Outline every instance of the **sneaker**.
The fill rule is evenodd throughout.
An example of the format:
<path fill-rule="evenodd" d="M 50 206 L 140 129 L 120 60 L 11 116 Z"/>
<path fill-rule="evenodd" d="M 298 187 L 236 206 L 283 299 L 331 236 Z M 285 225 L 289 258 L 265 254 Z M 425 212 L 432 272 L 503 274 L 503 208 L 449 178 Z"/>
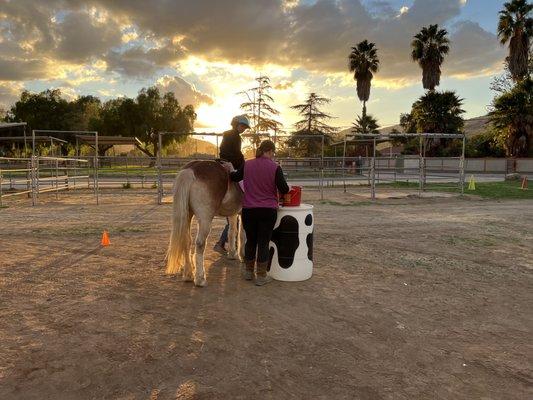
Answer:
<path fill-rule="evenodd" d="M 247 270 L 246 269 L 243 273 L 243 278 L 248 281 L 254 280 L 253 279 L 253 271 Z"/>
<path fill-rule="evenodd" d="M 272 281 L 273 280 L 270 276 L 266 275 L 267 276 L 257 276 L 255 281 L 255 285 L 258 286 L 262 286 Z"/>
<path fill-rule="evenodd" d="M 216 243 L 214 247 L 213 248 L 214 251 L 219 253 L 223 255 L 226 255 L 227 253 L 226 249 L 219 243 Z"/>

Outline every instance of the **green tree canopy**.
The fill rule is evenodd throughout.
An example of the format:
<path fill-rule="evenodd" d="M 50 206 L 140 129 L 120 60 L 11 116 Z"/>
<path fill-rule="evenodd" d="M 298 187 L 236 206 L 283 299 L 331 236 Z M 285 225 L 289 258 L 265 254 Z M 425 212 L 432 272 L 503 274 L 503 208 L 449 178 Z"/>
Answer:
<path fill-rule="evenodd" d="M 149 156 L 156 156 L 158 148 L 158 131 L 191 133 L 196 116 L 193 106 L 189 105 L 182 107 L 172 92 L 161 95 L 158 88 L 152 87 L 141 90 L 136 99 L 121 97 L 109 100 L 103 104 L 99 99 L 93 96 L 81 96 L 74 100 L 69 101 L 62 97 L 60 90 L 56 89 L 35 93 L 23 91 L 19 100 L 12 106 L 7 115 L 6 120 L 13 122 L 27 122 L 30 129 L 66 131 L 71 130 L 83 131 L 90 130 L 98 131 L 100 135 L 115 136 L 137 136 L 143 144 L 140 149 Z M 182 136 L 163 135 L 163 146 L 173 141 L 182 141 L 186 138 Z M 67 134 L 63 135 L 59 132 L 53 135 L 72 143 L 76 142 L 74 135 Z M 100 154 L 104 154 L 109 146 L 99 148 Z"/>
<path fill-rule="evenodd" d="M 353 124 L 352 133 L 361 134 L 379 134 L 379 129 L 378 131 L 379 126 L 376 118 L 369 114 L 368 115 L 358 116 L 356 120 Z"/>
<path fill-rule="evenodd" d="M 462 100 L 457 96 L 455 92 L 448 91 L 442 92 L 428 91 L 414 103 L 410 114 L 402 114 L 400 117 L 400 123 L 405 133 L 446 133 L 457 134 L 462 133 L 464 122 L 462 115 L 465 111 L 462 108 Z M 452 148 L 456 144 L 449 140 L 441 139 L 432 139 L 426 141 L 427 155 L 438 155 L 445 156 L 454 151 Z M 418 145 L 416 140 L 399 140 L 406 143 L 406 147 L 411 148 Z"/>
<path fill-rule="evenodd" d="M 328 114 L 320 110 L 321 106 L 328 104 L 330 99 L 320 96 L 315 93 L 310 93 L 308 97 L 304 103 L 292 106 L 291 108 L 298 111 L 302 119 L 294 124 L 296 131 L 292 133 L 292 137 L 287 141 L 287 145 L 293 147 L 295 154 L 305 156 L 316 156 L 321 154 L 322 136 L 324 134 L 324 143 L 327 144 L 331 141 L 331 134 L 335 133 L 337 129 L 329 125 L 325 121 L 334 118 Z M 316 136 L 316 140 L 315 138 L 308 136 Z"/>
<path fill-rule="evenodd" d="M 525 156 L 533 156 L 533 79 L 526 79 L 518 84 L 512 89 L 495 98 L 492 104 L 492 110 L 489 114 L 492 123 L 497 130 L 498 136 L 505 146 L 507 155 L 516 157 Z"/>
<path fill-rule="evenodd" d="M 411 117 L 418 133 L 461 133 L 464 125 L 464 121 L 462 115 L 465 111 L 461 108 L 463 100 L 458 97 L 455 92 L 448 91 L 440 92 L 430 92 L 423 95 L 412 105 Z"/>
<path fill-rule="evenodd" d="M 61 97 L 61 93 L 59 89 L 51 89 L 38 93 L 32 93 L 26 90 L 22 92 L 20 98 L 11 108 L 7 116 L 11 122 L 27 122 L 30 129 L 55 130 L 71 130 L 75 125 L 76 117 L 73 112 L 71 105 L 67 100 Z"/>

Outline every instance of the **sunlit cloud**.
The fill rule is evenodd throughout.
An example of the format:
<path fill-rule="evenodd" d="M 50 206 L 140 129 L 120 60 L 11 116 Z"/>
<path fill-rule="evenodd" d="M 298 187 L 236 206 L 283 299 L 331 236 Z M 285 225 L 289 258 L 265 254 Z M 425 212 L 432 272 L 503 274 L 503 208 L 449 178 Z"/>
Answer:
<path fill-rule="evenodd" d="M 0 80 L 3 84 L 3 99 L 11 99 L 12 88 L 27 87 L 36 82 L 70 88 L 70 95 L 92 93 L 108 98 L 122 94 L 135 95 L 140 88 L 152 85 L 175 93 L 181 104 L 195 104 L 199 125 L 206 129 L 226 129 L 233 114 L 239 113 L 244 97 L 238 93 L 254 86 L 256 77 L 262 74 L 270 76 L 280 120 L 288 130 L 298 117 L 290 106 L 302 102 L 310 91 L 333 98 L 329 111 L 339 117 L 334 123 L 346 124 L 359 106 L 355 91 L 355 82 L 347 67 L 347 57 L 351 46 L 365 38 L 376 43 L 381 61 L 380 69 L 373 79 L 371 101 L 385 101 L 385 92 L 392 96 L 409 88 L 420 87 L 421 70 L 409 57 L 411 36 L 423 25 L 438 23 L 449 29 L 452 48 L 443 65 L 443 78 L 456 78 L 463 81 L 482 76 L 488 77 L 500 71 L 505 52 L 494 32 L 487 31 L 476 22 L 460 19 L 467 0 L 415 0 L 402 2 L 347 0 L 291 0 L 243 2 L 236 8 L 234 0 L 208 0 L 200 2 L 171 2 L 160 0 L 146 2 L 110 1 L 105 0 L 69 1 L 58 0 L 38 1 L 18 0 L 4 3 L 0 12 Z M 397 119 L 389 110 L 377 109 L 378 116 Z"/>
<path fill-rule="evenodd" d="M 409 9 L 410 8 L 406 6 L 402 6 L 400 9 L 400 13 L 399 16 L 403 15 L 407 13 Z"/>

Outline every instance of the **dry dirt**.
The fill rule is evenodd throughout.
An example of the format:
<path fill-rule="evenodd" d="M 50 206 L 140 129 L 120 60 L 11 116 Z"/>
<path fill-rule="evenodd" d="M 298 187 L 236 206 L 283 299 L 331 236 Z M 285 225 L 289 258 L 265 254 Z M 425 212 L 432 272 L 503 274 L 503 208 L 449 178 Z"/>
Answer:
<path fill-rule="evenodd" d="M 260 289 L 239 278 L 239 265 L 209 251 L 224 222 L 217 219 L 206 257 L 209 287 L 199 289 L 164 274 L 164 256 L 169 233 L 171 205 L 156 206 L 154 192 L 126 191 L 104 192 L 99 207 L 88 194 L 70 193 L 41 199 L 39 206 L 31 207 L 26 199 L 9 201 L 9 207 L 0 209 L 0 399 L 395 399 L 533 399 L 532 333 L 533 323 L 533 202 L 444 199 L 407 199 L 385 200 L 372 204 L 341 193 L 328 193 L 328 203 L 307 198 L 315 205 L 315 271 L 311 280 L 297 283 L 274 282 Z M 112 246 L 102 249 L 98 243 L 103 229 L 109 229 Z"/>

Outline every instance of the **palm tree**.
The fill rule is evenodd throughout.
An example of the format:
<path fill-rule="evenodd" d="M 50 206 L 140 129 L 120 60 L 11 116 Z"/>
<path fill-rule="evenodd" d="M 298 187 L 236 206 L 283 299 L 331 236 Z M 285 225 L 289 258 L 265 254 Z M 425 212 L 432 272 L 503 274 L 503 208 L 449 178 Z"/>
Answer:
<path fill-rule="evenodd" d="M 379 126 L 376 119 L 371 115 L 364 115 L 362 116 L 358 116 L 356 120 L 353 124 L 352 133 L 361 134 L 369 133 L 374 134 L 379 134 L 379 129 L 378 131 Z"/>
<path fill-rule="evenodd" d="M 533 4 L 528 4 L 528 0 L 513 0 L 504 4 L 504 8 L 500 13 L 498 28 L 498 36 L 502 45 L 509 43 L 509 55 L 507 58 L 508 66 L 514 81 L 517 82 L 528 76 L 528 60 L 530 45 L 530 39 L 533 34 L 533 18 L 529 15 L 533 9 Z"/>
<path fill-rule="evenodd" d="M 423 27 L 421 31 L 415 35 L 411 44 L 412 50 L 412 57 L 413 61 L 417 62 L 422 69 L 423 73 L 423 78 L 422 80 L 424 89 L 432 91 L 440 84 L 441 69 L 440 68 L 444 60 L 444 56 L 449 52 L 450 48 L 446 29 L 440 29 L 437 24 L 427 27 Z"/>
<path fill-rule="evenodd" d="M 379 68 L 379 60 L 377 54 L 377 49 L 374 43 L 369 43 L 366 39 L 352 48 L 352 50 L 349 56 L 349 68 L 350 72 L 354 72 L 354 78 L 357 83 L 357 94 L 360 101 L 363 102 L 363 118 L 366 114 L 366 103 L 369 99 L 371 86 L 371 82 L 373 78 L 373 74 L 377 72 Z"/>
<path fill-rule="evenodd" d="M 413 128 L 420 133 L 461 133 L 464 125 L 464 121 L 462 115 L 465 111 L 461 108 L 463 100 L 458 97 L 455 92 L 448 91 L 442 92 L 432 91 L 428 91 L 413 104 L 410 119 L 404 116 L 404 121 L 409 128 Z M 449 140 L 441 139 L 426 139 L 425 144 L 428 154 L 434 156 L 439 155 L 444 155 Z"/>
<path fill-rule="evenodd" d="M 447 91 L 443 92 L 429 91 L 413 104 L 411 115 L 416 131 L 422 133 L 461 133 L 464 123 L 463 119 L 461 116 L 465 111 L 461 108 L 463 100 L 458 97 L 455 92 Z"/>
<path fill-rule="evenodd" d="M 491 121 L 497 132 L 498 136 L 504 144 L 508 156 L 519 157 L 533 156 L 533 81 L 530 79 L 525 79 L 519 83 L 511 90 L 494 99 L 492 106 L 492 110 L 489 114 Z"/>

